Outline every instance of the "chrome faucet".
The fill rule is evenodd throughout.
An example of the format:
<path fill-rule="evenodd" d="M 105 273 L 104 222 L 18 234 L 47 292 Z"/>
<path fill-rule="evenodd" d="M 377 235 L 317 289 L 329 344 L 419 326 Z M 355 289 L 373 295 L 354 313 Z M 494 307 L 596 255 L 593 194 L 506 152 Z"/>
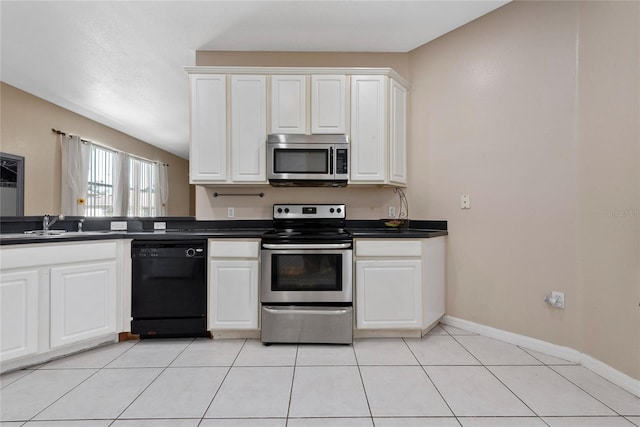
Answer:
<path fill-rule="evenodd" d="M 49 231 L 51 226 L 59 219 L 61 220 L 64 219 L 64 215 L 60 215 L 51 219 L 50 215 L 46 213 L 43 217 L 43 231 L 47 232 Z"/>

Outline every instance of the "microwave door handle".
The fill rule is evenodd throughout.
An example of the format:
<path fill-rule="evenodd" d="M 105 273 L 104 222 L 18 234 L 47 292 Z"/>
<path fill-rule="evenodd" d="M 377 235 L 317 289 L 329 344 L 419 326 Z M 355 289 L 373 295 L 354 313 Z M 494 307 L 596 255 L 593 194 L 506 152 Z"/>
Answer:
<path fill-rule="evenodd" d="M 332 147 L 330 147 L 329 169 L 329 173 L 332 177 L 334 173 L 334 148 Z"/>

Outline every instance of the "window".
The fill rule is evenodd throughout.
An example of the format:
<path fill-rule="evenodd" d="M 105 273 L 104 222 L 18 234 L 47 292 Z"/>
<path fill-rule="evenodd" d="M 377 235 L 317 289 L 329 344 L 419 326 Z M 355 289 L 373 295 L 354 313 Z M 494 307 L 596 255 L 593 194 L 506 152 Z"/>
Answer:
<path fill-rule="evenodd" d="M 117 152 L 96 145 L 90 144 L 90 160 L 87 197 L 85 205 L 85 216 L 114 216 L 114 188 L 115 168 Z M 154 183 L 156 179 L 154 163 L 146 160 L 129 156 L 128 165 L 124 170 L 128 170 L 128 203 L 127 216 L 155 216 L 155 192 Z"/>
<path fill-rule="evenodd" d="M 90 159 L 87 198 L 85 205 L 85 216 L 113 216 L 113 190 L 114 160 L 115 152 L 90 143 Z"/>
<path fill-rule="evenodd" d="M 129 199 L 128 216 L 156 216 L 154 199 L 155 191 L 154 185 L 155 180 L 153 163 L 137 158 L 132 157 L 129 161 Z"/>

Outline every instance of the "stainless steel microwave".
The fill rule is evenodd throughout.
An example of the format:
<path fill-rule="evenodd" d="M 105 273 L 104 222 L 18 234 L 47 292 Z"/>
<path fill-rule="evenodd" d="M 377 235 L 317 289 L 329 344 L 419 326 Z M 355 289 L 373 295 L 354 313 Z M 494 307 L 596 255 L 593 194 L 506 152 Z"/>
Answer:
<path fill-rule="evenodd" d="M 349 141 L 348 136 L 343 134 L 321 135 L 286 134 L 272 134 L 267 136 L 267 177 L 272 186 L 346 186 L 348 179 L 349 149 Z"/>

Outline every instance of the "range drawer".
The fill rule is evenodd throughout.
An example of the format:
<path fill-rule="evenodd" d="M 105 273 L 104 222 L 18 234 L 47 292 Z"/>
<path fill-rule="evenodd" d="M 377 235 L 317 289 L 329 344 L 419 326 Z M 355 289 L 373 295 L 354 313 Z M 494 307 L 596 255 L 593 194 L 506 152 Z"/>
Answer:
<path fill-rule="evenodd" d="M 262 309 L 262 322 L 261 339 L 263 343 L 317 343 L 348 344 L 352 343 L 353 327 L 353 307 L 297 306 L 274 306 L 264 305 Z"/>

